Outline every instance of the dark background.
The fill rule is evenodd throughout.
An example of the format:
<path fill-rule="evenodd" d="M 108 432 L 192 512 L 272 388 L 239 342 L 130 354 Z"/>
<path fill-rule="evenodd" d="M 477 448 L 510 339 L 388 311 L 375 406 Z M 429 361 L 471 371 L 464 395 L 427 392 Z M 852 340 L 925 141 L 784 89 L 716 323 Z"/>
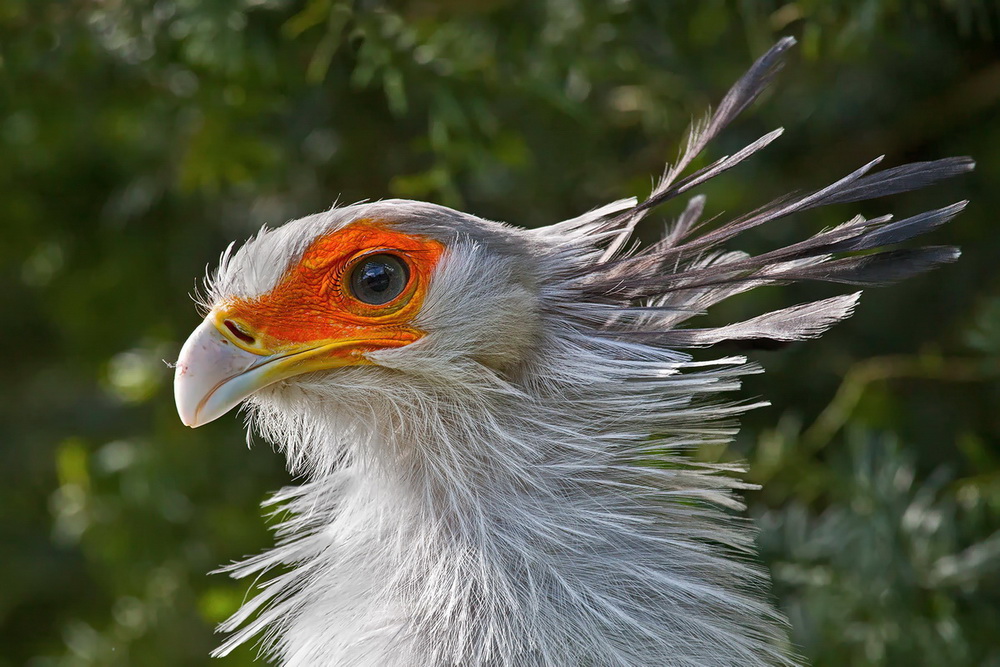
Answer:
<path fill-rule="evenodd" d="M 763 489 L 749 498 L 778 603 L 791 618 L 794 640 L 817 665 L 1000 665 L 1000 283 L 996 269 L 1000 254 L 1000 11 L 995 3 L 975 0 L 764 1 L 472 0 L 343 3 L 338 0 L 0 0 L 0 337 L 0 665 L 206 665 L 216 623 L 238 608 L 247 584 L 206 572 L 271 544 L 257 504 L 288 480 L 280 457 L 261 444 L 247 448 L 238 415 L 230 415 L 194 432 L 180 425 L 173 408 L 169 361 L 198 320 L 188 294 L 229 241 L 341 201 L 398 196 L 426 199 L 526 226 L 547 224 L 619 197 L 645 193 L 665 161 L 675 157 L 685 127 L 781 34 L 800 41 L 774 90 L 725 133 L 708 157 L 719 158 L 778 125 L 788 130 L 775 146 L 707 187 L 709 214 L 742 212 L 787 191 L 822 186 L 884 152 L 886 165 L 967 153 L 979 161 L 978 171 L 920 193 L 814 212 L 755 231 L 734 246 L 760 252 L 863 213 L 905 215 L 969 198 L 970 209 L 929 241 L 963 246 L 960 262 L 900 285 L 868 291 L 856 316 L 818 341 L 754 355 L 769 371 L 748 381 L 745 396 L 764 395 L 774 404 L 747 416 L 743 433 L 731 450 L 703 455 L 748 458 Z M 719 322 L 830 294 L 822 286 L 762 289 L 715 312 Z M 254 651 L 247 649 L 214 665 L 249 665 Z M 653 237 L 661 224 L 651 219 L 642 232 Z"/>

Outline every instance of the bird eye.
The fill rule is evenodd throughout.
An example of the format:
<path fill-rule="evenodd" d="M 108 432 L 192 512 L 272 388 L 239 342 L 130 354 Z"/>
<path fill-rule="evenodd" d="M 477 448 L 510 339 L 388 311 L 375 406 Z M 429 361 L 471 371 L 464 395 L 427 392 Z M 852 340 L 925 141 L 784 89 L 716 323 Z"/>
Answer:
<path fill-rule="evenodd" d="M 364 258 L 352 271 L 349 284 L 352 295 L 361 302 L 372 305 L 382 305 L 391 301 L 401 294 L 408 282 L 409 276 L 408 268 L 404 262 L 395 256 L 384 254 L 378 254 Z"/>

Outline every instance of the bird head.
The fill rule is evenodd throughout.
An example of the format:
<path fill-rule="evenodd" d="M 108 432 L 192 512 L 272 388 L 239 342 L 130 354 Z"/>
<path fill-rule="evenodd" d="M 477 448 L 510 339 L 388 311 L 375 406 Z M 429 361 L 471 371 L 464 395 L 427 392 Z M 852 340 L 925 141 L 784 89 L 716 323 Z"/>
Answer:
<path fill-rule="evenodd" d="M 376 383 L 384 389 L 397 385 L 411 387 L 415 377 L 440 382 L 466 377 L 470 370 L 504 373 L 519 365 L 530 352 L 539 316 L 538 271 L 545 263 L 537 261 L 543 245 L 523 231 L 439 206 L 411 201 L 393 200 L 345 207 L 298 220 L 274 230 L 264 230 L 234 253 L 227 251 L 209 285 L 205 319 L 184 344 L 175 369 L 175 398 L 182 421 L 193 428 L 212 421 L 267 387 L 269 397 L 279 401 L 283 390 L 320 394 L 347 404 L 358 401 L 358 388 Z"/>

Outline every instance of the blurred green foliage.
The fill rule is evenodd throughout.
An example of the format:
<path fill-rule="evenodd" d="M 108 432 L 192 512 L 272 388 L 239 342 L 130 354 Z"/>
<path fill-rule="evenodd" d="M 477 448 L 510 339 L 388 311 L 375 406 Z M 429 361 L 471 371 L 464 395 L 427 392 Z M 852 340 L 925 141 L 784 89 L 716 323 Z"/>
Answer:
<path fill-rule="evenodd" d="M 816 342 L 757 356 L 770 372 L 747 381 L 747 395 L 766 394 L 775 407 L 753 413 L 730 455 L 748 458 L 763 489 L 750 498 L 764 559 L 774 575 L 776 601 L 791 616 L 793 639 L 816 665 L 1000 665 L 1000 283 L 996 270 L 1000 244 L 994 213 L 1000 206 L 1000 10 L 990 0 L 844 0 L 655 2 L 651 0 L 414 0 L 392 3 L 373 0 L 0 0 L 0 284 L 5 355 L 0 406 L 0 666 L 206 664 L 214 625 L 239 606 L 246 586 L 205 572 L 271 543 L 256 503 L 288 480 L 279 457 L 261 445 L 246 449 L 238 418 L 229 417 L 193 432 L 181 426 L 172 408 L 169 361 L 198 318 L 186 294 L 229 241 L 341 201 L 397 196 L 424 198 L 526 226 L 552 222 L 621 196 L 643 193 L 676 149 L 684 129 L 779 35 L 794 34 L 801 43 L 775 91 L 725 134 L 712 155 L 720 156 L 780 124 L 788 129 L 780 144 L 707 188 L 710 212 L 745 210 L 787 190 L 821 185 L 883 152 L 889 164 L 966 153 L 980 160 L 975 175 L 888 202 L 823 211 L 755 233 L 739 245 L 750 252 L 788 242 L 859 212 L 905 214 L 969 197 L 970 209 L 932 240 L 964 246 L 961 262 L 898 286 L 870 292 L 854 319 Z M 725 305 L 714 317 L 731 318 L 821 295 L 816 286 L 766 290 Z M 250 665 L 255 652 L 248 648 L 217 664 Z"/>

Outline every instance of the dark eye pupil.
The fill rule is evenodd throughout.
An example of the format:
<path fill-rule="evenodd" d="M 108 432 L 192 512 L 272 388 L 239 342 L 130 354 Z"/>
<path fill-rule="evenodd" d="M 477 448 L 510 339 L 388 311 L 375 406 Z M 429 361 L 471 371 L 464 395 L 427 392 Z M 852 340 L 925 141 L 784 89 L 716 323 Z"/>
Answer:
<path fill-rule="evenodd" d="M 379 293 L 386 291 L 390 286 L 392 281 L 393 273 L 392 269 L 384 264 L 372 262 L 366 262 L 362 268 L 359 280 L 364 287 L 369 291 Z"/>
<path fill-rule="evenodd" d="M 402 293 L 408 281 L 408 268 L 402 260 L 392 255 L 384 254 L 378 254 L 365 259 L 354 268 L 350 280 L 350 288 L 354 297 L 365 303 L 373 305 L 381 305 L 390 302 Z"/>

